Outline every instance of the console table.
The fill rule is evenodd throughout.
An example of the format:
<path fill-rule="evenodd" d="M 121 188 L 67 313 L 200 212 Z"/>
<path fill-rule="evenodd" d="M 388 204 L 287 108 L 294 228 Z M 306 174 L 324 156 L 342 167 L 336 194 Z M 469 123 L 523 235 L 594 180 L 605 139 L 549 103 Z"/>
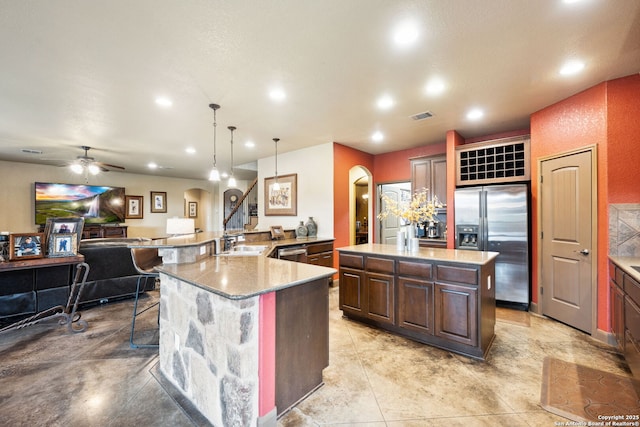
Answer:
<path fill-rule="evenodd" d="M 127 225 L 99 225 L 85 224 L 83 230 L 82 237 L 83 239 L 102 238 L 109 238 L 118 237 L 127 238 Z"/>
<path fill-rule="evenodd" d="M 64 305 L 67 301 L 71 284 L 74 276 L 74 269 L 76 265 L 84 261 L 84 256 L 79 256 L 52 258 L 44 258 L 4 262 L 0 262 L 0 319 L 15 316 L 33 314 L 60 305 Z"/>

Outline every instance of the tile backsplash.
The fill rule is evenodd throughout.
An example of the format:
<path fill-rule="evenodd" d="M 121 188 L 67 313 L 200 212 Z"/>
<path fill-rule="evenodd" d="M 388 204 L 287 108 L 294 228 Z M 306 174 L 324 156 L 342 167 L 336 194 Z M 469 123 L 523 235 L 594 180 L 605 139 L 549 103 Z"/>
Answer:
<path fill-rule="evenodd" d="M 609 255 L 618 256 L 631 256 L 640 257 L 640 204 L 609 204 Z"/>

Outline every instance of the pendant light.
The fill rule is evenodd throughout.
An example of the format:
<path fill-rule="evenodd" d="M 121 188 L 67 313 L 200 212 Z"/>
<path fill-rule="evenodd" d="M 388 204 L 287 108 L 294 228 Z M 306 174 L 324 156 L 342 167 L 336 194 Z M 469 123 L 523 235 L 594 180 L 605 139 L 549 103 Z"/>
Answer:
<path fill-rule="evenodd" d="M 236 187 L 237 184 L 233 173 L 233 133 L 236 129 L 236 127 L 234 126 L 228 126 L 229 131 L 230 129 L 231 135 L 231 169 L 230 176 L 228 182 L 228 187 L 232 188 Z"/>
<path fill-rule="evenodd" d="M 279 139 L 280 138 L 272 138 L 275 143 L 275 177 L 273 187 L 272 185 L 273 190 L 277 191 L 280 190 L 280 186 L 278 182 L 277 162 L 277 146 Z"/>
<path fill-rule="evenodd" d="M 220 107 L 220 105 L 211 103 L 209 106 L 213 110 L 214 114 L 214 120 L 213 124 L 214 132 L 214 150 L 213 163 L 213 167 L 210 172 L 209 177 L 209 181 L 216 181 L 216 182 L 220 181 L 220 173 L 217 168 L 216 161 L 216 129 L 217 125 L 216 118 L 216 112 Z"/>

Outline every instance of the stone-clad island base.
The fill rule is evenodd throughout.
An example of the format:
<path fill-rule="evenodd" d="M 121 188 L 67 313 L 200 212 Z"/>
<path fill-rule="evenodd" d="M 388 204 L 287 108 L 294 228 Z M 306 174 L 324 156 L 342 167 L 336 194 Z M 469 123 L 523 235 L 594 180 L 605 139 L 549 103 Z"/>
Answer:
<path fill-rule="evenodd" d="M 432 248 L 421 248 L 416 252 L 398 251 L 395 245 L 373 244 L 363 244 L 336 249 L 339 253 L 339 306 L 345 316 L 407 337 L 425 343 L 471 357 L 484 360 L 494 339 L 495 315 L 495 260 L 499 253 Z"/>
<path fill-rule="evenodd" d="M 335 269 L 260 257 L 211 257 L 197 263 L 164 265 L 159 268 L 161 281 L 160 350 L 160 371 L 213 425 L 275 425 L 275 410 L 280 415 L 322 384 L 322 371 L 328 364 L 328 288 Z"/>

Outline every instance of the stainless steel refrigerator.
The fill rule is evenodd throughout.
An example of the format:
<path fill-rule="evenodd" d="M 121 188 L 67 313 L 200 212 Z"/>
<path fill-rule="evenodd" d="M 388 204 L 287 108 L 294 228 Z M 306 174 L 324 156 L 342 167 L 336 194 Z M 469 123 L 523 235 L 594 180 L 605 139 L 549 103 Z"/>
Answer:
<path fill-rule="evenodd" d="M 455 248 L 462 249 L 499 252 L 496 262 L 495 290 L 497 304 L 527 310 L 530 302 L 530 291 L 529 192 L 527 184 L 506 184 L 487 186 L 460 188 L 455 191 Z"/>

